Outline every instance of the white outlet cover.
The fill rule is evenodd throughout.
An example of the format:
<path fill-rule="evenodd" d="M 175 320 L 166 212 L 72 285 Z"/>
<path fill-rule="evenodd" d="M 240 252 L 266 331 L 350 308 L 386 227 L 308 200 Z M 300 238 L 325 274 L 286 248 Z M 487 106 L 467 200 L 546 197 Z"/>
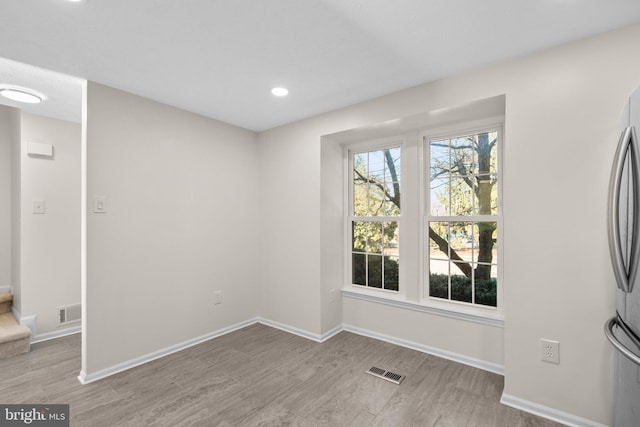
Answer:
<path fill-rule="evenodd" d="M 550 340 L 544 339 L 540 339 L 541 349 L 541 361 L 557 364 L 559 364 L 559 342 L 557 341 Z"/>

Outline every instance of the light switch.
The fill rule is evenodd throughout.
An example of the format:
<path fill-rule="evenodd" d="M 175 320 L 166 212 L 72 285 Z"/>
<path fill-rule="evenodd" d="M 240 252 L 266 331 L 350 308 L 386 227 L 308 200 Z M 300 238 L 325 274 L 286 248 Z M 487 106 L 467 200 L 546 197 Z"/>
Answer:
<path fill-rule="evenodd" d="M 33 200 L 32 203 L 32 213 L 35 214 L 45 214 L 46 209 L 46 205 L 44 200 Z"/>
<path fill-rule="evenodd" d="M 95 196 L 93 202 L 93 212 L 96 213 L 106 213 L 107 211 L 107 207 L 106 196 Z"/>

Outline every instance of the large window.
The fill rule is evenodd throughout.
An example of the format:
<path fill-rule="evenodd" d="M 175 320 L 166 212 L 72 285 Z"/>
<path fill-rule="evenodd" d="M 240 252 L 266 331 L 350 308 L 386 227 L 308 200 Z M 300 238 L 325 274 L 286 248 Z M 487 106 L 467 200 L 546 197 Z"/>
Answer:
<path fill-rule="evenodd" d="M 498 287 L 498 243 L 500 217 L 499 212 L 499 158 L 500 130 L 496 128 L 438 138 L 424 138 L 424 147 L 429 181 L 425 222 L 425 239 L 428 243 L 427 266 L 427 295 L 432 298 L 493 307 L 497 307 Z"/>
<path fill-rule="evenodd" d="M 401 197 L 401 147 L 395 146 L 371 151 L 350 152 L 350 188 L 351 198 L 350 219 L 351 243 L 351 274 L 352 284 L 365 287 L 399 291 L 399 268 L 400 256 L 399 252 Z"/>

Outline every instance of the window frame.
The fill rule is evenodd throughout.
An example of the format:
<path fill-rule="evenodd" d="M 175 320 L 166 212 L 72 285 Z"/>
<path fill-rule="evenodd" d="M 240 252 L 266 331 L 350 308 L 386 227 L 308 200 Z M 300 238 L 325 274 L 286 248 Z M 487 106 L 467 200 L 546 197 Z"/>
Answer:
<path fill-rule="evenodd" d="M 401 135 L 385 138 L 362 141 L 343 146 L 346 172 L 345 188 L 345 218 L 344 231 L 345 265 L 344 278 L 345 288 L 356 292 L 398 299 L 403 299 L 407 292 L 406 271 L 406 263 L 402 262 L 404 249 L 402 234 L 406 233 L 403 218 L 404 202 L 400 210 L 400 215 L 394 216 L 379 216 L 363 217 L 354 215 L 354 205 L 353 182 L 354 178 L 353 163 L 354 155 L 374 151 L 393 148 L 400 148 L 400 162 L 401 166 L 400 179 L 400 194 L 404 195 L 404 173 L 406 154 L 406 137 Z M 393 290 L 362 285 L 354 284 L 352 278 L 353 264 L 352 255 L 353 251 L 352 230 L 353 221 L 374 222 L 398 222 L 399 233 L 398 258 L 400 260 L 398 272 L 399 277 L 398 284 L 398 290 Z"/>
<path fill-rule="evenodd" d="M 504 132 L 504 121 L 494 119 L 477 122 L 467 122 L 445 128 L 433 129 L 426 129 L 419 132 L 420 168 L 420 192 L 421 196 L 420 211 L 421 244 L 420 253 L 421 266 L 420 270 L 420 303 L 434 308 L 475 315 L 494 318 L 502 318 L 504 313 L 503 294 L 504 290 L 503 271 L 503 234 L 504 230 L 503 221 L 503 203 L 504 173 L 503 168 Z M 429 262 L 430 240 L 428 236 L 428 222 L 496 222 L 497 228 L 497 249 L 496 260 L 491 264 L 497 264 L 497 274 L 496 307 L 429 296 Z M 431 216 L 430 177 L 430 156 L 429 143 L 433 141 L 483 133 L 489 131 L 497 133 L 497 211 L 495 215 L 445 216 Z"/>

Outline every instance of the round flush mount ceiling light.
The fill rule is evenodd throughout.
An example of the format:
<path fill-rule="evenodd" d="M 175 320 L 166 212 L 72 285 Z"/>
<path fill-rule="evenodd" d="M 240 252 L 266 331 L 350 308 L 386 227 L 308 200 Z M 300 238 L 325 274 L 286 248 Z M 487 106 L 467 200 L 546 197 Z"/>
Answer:
<path fill-rule="evenodd" d="M 0 88 L 0 95 L 17 102 L 34 104 L 42 102 L 45 98 L 43 95 L 30 89 L 23 88 L 19 87 L 2 85 Z"/>
<path fill-rule="evenodd" d="M 282 87 L 276 87 L 272 89 L 271 92 L 274 96 L 282 97 L 287 96 L 289 92 L 286 88 Z"/>

